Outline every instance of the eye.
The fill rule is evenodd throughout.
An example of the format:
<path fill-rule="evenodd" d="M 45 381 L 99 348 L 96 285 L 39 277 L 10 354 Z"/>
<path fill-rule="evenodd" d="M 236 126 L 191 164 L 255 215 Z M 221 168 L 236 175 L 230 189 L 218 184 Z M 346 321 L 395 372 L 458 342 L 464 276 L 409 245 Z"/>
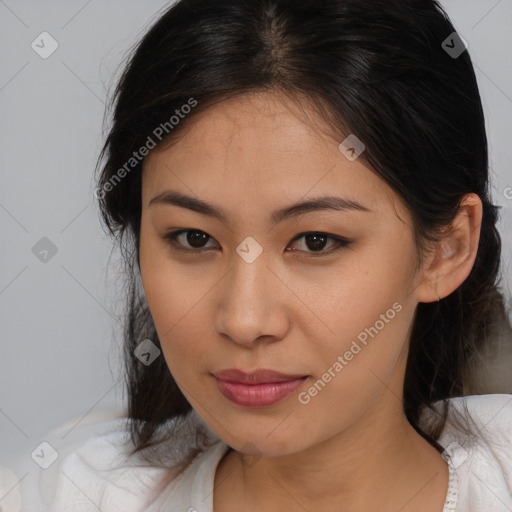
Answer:
<path fill-rule="evenodd" d="M 305 242 L 302 246 L 312 250 L 306 251 L 299 249 L 299 252 L 305 252 L 309 255 L 316 257 L 317 253 L 320 256 L 333 253 L 342 247 L 349 245 L 349 241 L 341 237 L 320 232 L 306 232 L 298 235 L 291 241 L 294 242 L 303 238 Z M 331 248 L 328 250 L 324 250 L 327 240 L 331 240 Z M 297 249 L 292 249 L 292 251 L 297 251 Z"/>
<path fill-rule="evenodd" d="M 198 252 L 193 249 L 204 249 L 204 243 L 208 241 L 211 237 L 201 230 L 187 229 L 181 229 L 164 235 L 164 239 L 168 240 L 173 249 L 191 252 Z M 183 245 L 188 242 L 190 249 Z"/>
<path fill-rule="evenodd" d="M 302 246 L 309 250 L 299 249 L 293 248 L 287 252 L 303 252 L 315 256 L 318 254 L 320 256 L 330 254 L 345 246 L 349 245 L 351 242 L 341 237 L 320 232 L 306 232 L 298 235 L 291 241 L 293 243 L 304 238 L 305 244 Z M 168 241 L 172 248 L 177 250 L 200 253 L 202 249 L 209 248 L 205 245 L 209 239 L 215 240 L 203 231 L 192 229 L 181 229 L 167 234 L 162 237 Z M 328 250 L 323 250 L 330 239 L 332 247 Z"/>

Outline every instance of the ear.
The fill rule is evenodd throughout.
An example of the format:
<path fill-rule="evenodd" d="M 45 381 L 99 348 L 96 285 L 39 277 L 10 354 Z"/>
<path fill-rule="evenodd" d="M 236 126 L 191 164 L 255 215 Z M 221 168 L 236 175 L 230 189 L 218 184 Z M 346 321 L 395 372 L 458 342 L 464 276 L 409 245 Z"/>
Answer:
<path fill-rule="evenodd" d="M 417 300 L 426 303 L 436 301 L 449 295 L 454 291 L 466 280 L 472 269 L 476 258 L 480 236 L 482 217 L 482 202 L 476 194 L 470 193 L 462 199 L 458 213 L 452 222 L 447 228 L 442 238 L 437 244 L 434 251 L 430 252 L 423 264 L 421 271 L 423 275 L 420 283 L 416 290 Z"/>

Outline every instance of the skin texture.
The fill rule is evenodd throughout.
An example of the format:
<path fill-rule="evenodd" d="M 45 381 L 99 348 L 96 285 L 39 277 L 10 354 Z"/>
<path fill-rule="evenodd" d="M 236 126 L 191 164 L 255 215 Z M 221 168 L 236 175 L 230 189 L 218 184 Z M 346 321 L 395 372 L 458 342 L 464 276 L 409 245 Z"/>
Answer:
<path fill-rule="evenodd" d="M 459 215 L 439 247 L 425 255 L 420 269 L 410 215 L 398 195 L 360 159 L 349 161 L 337 148 L 343 139 L 330 134 L 312 109 L 300 108 L 280 94 L 254 93 L 225 101 L 194 117 L 177 140 L 150 153 L 143 165 L 140 264 L 143 287 L 167 364 L 184 395 L 212 430 L 233 448 L 216 468 L 214 510 L 321 510 L 442 511 L 448 483 L 448 469 L 440 454 L 418 435 L 406 420 L 402 410 L 402 391 L 409 338 L 417 303 L 435 301 L 456 289 L 470 273 L 476 255 L 481 221 L 481 202 L 475 194 L 467 195 Z M 212 373 L 229 367 L 249 371 L 262 368 L 310 376 L 298 391 L 271 407 L 250 410 L 233 404 L 220 393 Z M 322 195 L 334 195 L 359 202 L 371 212 L 327 210 L 307 213 L 272 225 L 268 218 L 273 210 Z M 327 372 L 364 329 L 376 325 L 382 314 L 388 320 L 357 354 L 306 404 L 297 399 Z M 170 189 L 212 203 L 225 212 L 225 221 L 173 205 L 159 203 L 148 206 L 151 199 Z M 208 234 L 193 246 L 184 233 L 174 243 L 190 252 L 177 250 L 164 237 L 168 232 L 187 228 Z M 350 244 L 328 254 L 337 243 L 328 238 L 322 246 L 298 234 L 311 231 L 346 238 Z M 263 252 L 249 264 L 235 250 L 248 237 L 255 239 Z M 401 310 L 389 318 L 393 304 Z"/>

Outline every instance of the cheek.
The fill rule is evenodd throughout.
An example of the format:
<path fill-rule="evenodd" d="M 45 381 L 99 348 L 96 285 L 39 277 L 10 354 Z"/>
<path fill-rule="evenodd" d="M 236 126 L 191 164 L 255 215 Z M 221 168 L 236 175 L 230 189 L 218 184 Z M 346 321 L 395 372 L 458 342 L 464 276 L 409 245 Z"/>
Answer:
<path fill-rule="evenodd" d="M 200 345 L 199 341 L 205 337 L 206 326 L 207 321 L 202 312 L 202 302 L 209 291 L 199 284 L 191 285 L 183 280 L 178 273 L 167 270 L 146 270 L 143 279 L 143 284 L 147 301 L 162 347 L 164 351 L 181 351 L 190 353 L 199 350 Z M 189 342 L 194 339 L 194 343 Z"/>
<path fill-rule="evenodd" d="M 410 319 L 407 315 L 397 312 L 397 309 L 407 309 L 415 297 L 409 292 L 413 277 L 415 259 L 407 244 L 402 241 L 403 253 L 398 254 L 385 242 L 350 253 L 341 260 L 339 265 L 330 269 L 319 269 L 302 276 L 298 274 L 290 280 L 293 291 L 315 316 L 314 323 L 303 324 L 303 329 L 310 330 L 310 334 L 316 333 L 317 340 L 338 340 L 337 349 L 342 348 L 343 344 L 363 333 L 361 337 L 364 341 L 364 331 L 377 323 L 378 332 L 392 333 L 403 321 L 406 325 Z M 308 312 L 308 317 L 314 318 Z"/>
<path fill-rule="evenodd" d="M 140 250 L 140 268 L 142 284 L 148 305 L 157 329 L 161 332 L 165 332 L 172 328 L 186 313 L 192 307 L 194 297 L 198 288 L 199 282 L 189 283 L 184 273 L 180 272 L 180 268 L 170 257 L 164 241 L 160 240 L 155 234 L 144 229 L 141 231 Z"/>
<path fill-rule="evenodd" d="M 182 369 L 196 364 L 209 353 L 207 345 L 209 336 L 211 340 L 211 329 L 208 325 L 211 320 L 206 319 L 204 310 L 208 294 L 214 284 L 210 280 L 200 278 L 202 272 L 198 269 L 180 267 L 179 263 L 171 261 L 162 243 L 157 238 L 141 234 L 140 256 L 141 279 L 147 303 L 161 344 L 164 357 L 172 373 L 178 375 Z"/>
<path fill-rule="evenodd" d="M 182 389 L 194 388 L 193 384 L 198 368 L 208 367 L 208 335 L 207 322 L 201 308 L 201 296 L 205 294 L 197 287 L 184 287 L 179 277 L 173 272 L 156 272 L 148 271 L 145 276 L 146 297 L 160 343 L 163 356 L 171 373 Z"/>
<path fill-rule="evenodd" d="M 314 378 L 322 380 L 333 391 L 338 390 L 346 397 L 358 397 L 368 386 L 369 380 L 381 380 L 386 382 L 395 368 L 401 352 L 408 341 L 410 327 L 414 314 L 414 304 L 402 298 L 398 290 L 389 289 L 386 293 L 359 296 L 339 297 L 341 300 L 328 302 L 320 309 L 323 321 L 329 326 L 329 333 L 325 328 L 323 336 L 310 332 L 306 338 L 312 340 L 306 350 L 301 351 L 303 359 L 312 363 L 311 372 Z"/>
<path fill-rule="evenodd" d="M 316 419 L 310 423 L 306 421 L 301 424 L 301 428 L 308 431 L 309 435 L 313 437 L 319 434 L 315 425 L 323 425 L 321 435 L 329 437 L 346 428 L 356 419 L 360 417 L 384 395 L 389 395 L 392 401 L 400 399 L 403 382 L 399 382 L 405 359 L 411 322 L 414 316 L 414 303 L 394 300 L 399 294 L 391 291 L 385 295 L 378 295 L 370 300 L 365 300 L 363 305 L 349 303 L 333 313 L 331 324 L 337 335 L 318 340 L 318 344 L 311 346 L 302 354 L 304 359 L 310 362 L 311 373 L 313 377 L 309 386 L 303 389 L 297 397 L 297 406 L 304 418 Z"/>
<path fill-rule="evenodd" d="M 316 393 L 323 395 L 315 402 L 322 403 L 342 397 L 346 403 L 372 396 L 376 389 L 382 386 L 381 381 L 387 382 L 397 363 L 401 353 L 408 341 L 416 304 L 409 290 L 415 267 L 414 250 L 402 240 L 403 254 L 393 256 L 392 248 L 382 242 L 378 251 L 361 251 L 358 258 L 351 258 L 351 264 L 336 270 L 334 274 L 316 284 L 314 288 L 309 285 L 308 302 L 322 320 L 314 327 L 302 323 L 304 330 L 309 331 L 307 338 L 313 341 L 302 354 L 304 360 L 314 362 L 311 369 L 316 371 L 315 378 L 320 380 L 319 387 L 322 391 L 312 389 L 305 400 Z"/>

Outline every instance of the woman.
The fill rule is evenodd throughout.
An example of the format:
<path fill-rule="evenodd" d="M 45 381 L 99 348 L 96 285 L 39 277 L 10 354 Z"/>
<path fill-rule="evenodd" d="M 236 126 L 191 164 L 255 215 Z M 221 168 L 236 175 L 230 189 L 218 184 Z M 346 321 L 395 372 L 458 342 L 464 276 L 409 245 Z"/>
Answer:
<path fill-rule="evenodd" d="M 494 326 L 506 318 L 503 298 L 498 287 L 501 240 L 496 228 L 497 210 L 489 195 L 487 142 L 482 107 L 470 56 L 441 6 L 433 0 L 303 0 L 182 0 L 166 11 L 138 44 L 116 88 L 112 124 L 102 155 L 96 194 L 106 226 L 122 245 L 130 286 L 125 334 L 128 401 L 127 419 L 110 422 L 106 431 L 60 459 L 58 482 L 49 501 L 51 510 L 155 510 L 211 512 L 274 510 L 473 512 L 512 509 L 512 408 L 510 395 L 470 395 L 478 351 L 488 343 Z"/>

